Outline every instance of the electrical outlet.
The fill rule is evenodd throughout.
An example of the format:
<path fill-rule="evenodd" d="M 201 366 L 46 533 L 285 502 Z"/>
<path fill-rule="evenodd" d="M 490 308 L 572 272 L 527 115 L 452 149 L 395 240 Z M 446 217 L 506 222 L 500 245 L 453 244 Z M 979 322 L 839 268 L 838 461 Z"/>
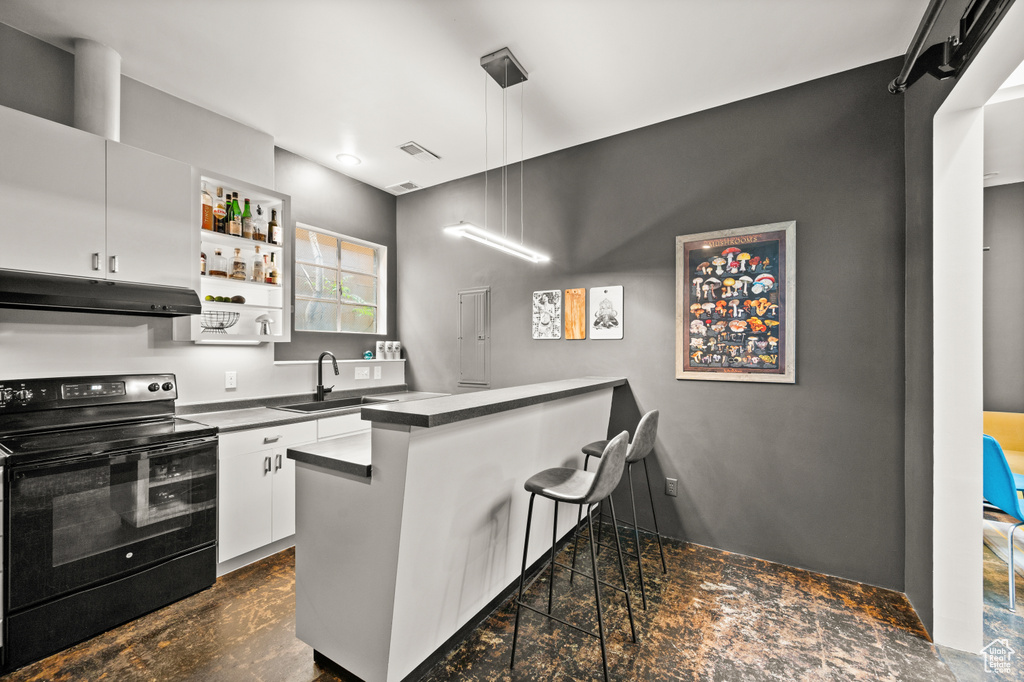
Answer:
<path fill-rule="evenodd" d="M 225 389 L 232 389 L 237 388 L 237 371 L 225 371 Z"/>
<path fill-rule="evenodd" d="M 354 371 L 354 377 L 356 380 L 365 379 L 369 379 L 370 376 L 369 371 L 369 367 L 356 367 Z"/>
<path fill-rule="evenodd" d="M 665 493 L 667 496 L 671 496 L 675 497 L 678 493 L 678 483 L 677 479 L 673 478 L 666 478 Z"/>
<path fill-rule="evenodd" d="M 379 366 L 374 366 L 373 369 L 373 378 L 378 380 L 382 378 L 382 368 Z"/>

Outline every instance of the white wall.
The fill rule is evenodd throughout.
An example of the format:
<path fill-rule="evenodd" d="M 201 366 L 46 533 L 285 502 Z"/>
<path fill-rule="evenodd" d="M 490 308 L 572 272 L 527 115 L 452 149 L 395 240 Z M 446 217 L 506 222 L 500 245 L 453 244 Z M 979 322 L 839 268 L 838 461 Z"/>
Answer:
<path fill-rule="evenodd" d="M 7 379 L 113 373 L 175 373 L 179 387 L 179 404 L 313 392 L 316 382 L 316 364 L 273 364 L 273 345 L 245 346 L 202 346 L 172 340 L 172 323 L 169 319 L 62 312 L 0 310 L 0 377 Z M 334 377 L 329 361 L 325 359 L 324 384 L 338 389 L 375 387 L 404 383 L 404 362 L 346 363 L 339 365 L 342 375 Z M 381 365 L 383 379 L 354 381 L 354 367 Z M 232 390 L 224 389 L 224 371 L 237 370 L 238 387 Z"/>

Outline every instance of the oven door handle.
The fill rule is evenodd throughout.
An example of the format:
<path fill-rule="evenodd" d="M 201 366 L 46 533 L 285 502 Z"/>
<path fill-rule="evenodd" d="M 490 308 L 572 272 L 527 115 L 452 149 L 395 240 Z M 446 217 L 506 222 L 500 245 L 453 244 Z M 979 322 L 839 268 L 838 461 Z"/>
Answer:
<path fill-rule="evenodd" d="M 150 447 L 146 446 L 124 450 L 94 453 L 34 463 L 27 463 L 23 465 L 10 464 L 11 470 L 20 472 L 42 470 L 95 461 L 108 461 L 112 464 L 120 464 L 134 462 L 144 459 L 217 445 L 218 436 L 203 437 L 184 441 Z"/>

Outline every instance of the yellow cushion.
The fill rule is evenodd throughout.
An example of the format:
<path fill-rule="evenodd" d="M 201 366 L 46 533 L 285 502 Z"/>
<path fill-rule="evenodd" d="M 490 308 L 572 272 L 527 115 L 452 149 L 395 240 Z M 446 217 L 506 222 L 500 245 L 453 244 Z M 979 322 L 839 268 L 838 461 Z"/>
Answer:
<path fill-rule="evenodd" d="M 997 440 L 1002 448 L 1011 470 L 1015 473 L 1024 474 L 1024 413 L 1002 412 L 996 412 L 984 411 L 983 416 L 983 431 Z"/>

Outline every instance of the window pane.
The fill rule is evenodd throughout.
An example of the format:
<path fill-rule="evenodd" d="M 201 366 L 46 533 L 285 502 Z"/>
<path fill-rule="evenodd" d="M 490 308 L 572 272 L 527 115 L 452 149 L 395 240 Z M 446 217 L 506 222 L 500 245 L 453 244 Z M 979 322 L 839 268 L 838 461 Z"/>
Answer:
<path fill-rule="evenodd" d="M 297 262 L 311 263 L 328 267 L 337 267 L 337 257 L 338 241 L 335 237 L 297 227 L 296 232 L 296 252 L 295 257 Z"/>
<path fill-rule="evenodd" d="M 334 268 L 329 269 L 306 264 L 296 263 L 295 288 L 295 296 L 300 297 L 306 297 L 332 300 L 337 300 L 337 272 Z"/>
<path fill-rule="evenodd" d="M 376 273 L 376 250 L 372 247 L 354 244 L 342 241 L 341 246 L 341 269 L 352 270 L 372 274 Z"/>
<path fill-rule="evenodd" d="M 368 306 L 355 306 L 343 304 L 339 306 L 340 310 L 340 330 L 346 332 L 372 332 L 376 331 L 376 308 Z"/>
<path fill-rule="evenodd" d="M 297 330 L 308 331 L 324 331 L 333 332 L 338 330 L 338 305 L 332 302 L 295 299 L 295 325 Z"/>
<path fill-rule="evenodd" d="M 367 275 L 361 275 L 349 273 L 342 273 L 342 277 L 343 285 L 341 291 L 341 296 L 342 300 L 358 303 L 376 304 L 377 300 L 376 292 L 377 278 Z"/>

